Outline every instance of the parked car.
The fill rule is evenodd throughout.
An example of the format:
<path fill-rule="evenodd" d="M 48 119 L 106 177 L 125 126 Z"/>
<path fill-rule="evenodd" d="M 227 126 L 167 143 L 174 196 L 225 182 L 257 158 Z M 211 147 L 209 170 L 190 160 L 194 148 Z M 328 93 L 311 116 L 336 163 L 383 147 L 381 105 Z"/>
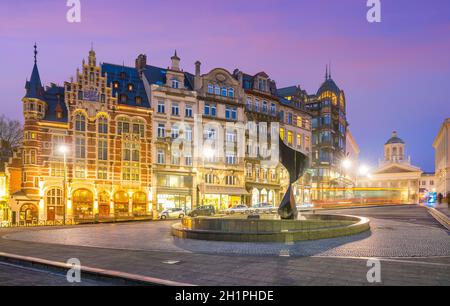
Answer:
<path fill-rule="evenodd" d="M 165 209 L 160 215 L 160 219 L 165 220 L 165 219 L 174 218 L 183 218 L 185 215 L 185 213 L 183 209 L 181 208 L 167 208 L 169 209 Z"/>
<path fill-rule="evenodd" d="M 238 213 L 245 214 L 250 212 L 248 211 L 250 211 L 248 206 L 241 204 L 240 205 L 236 205 L 232 207 L 225 210 L 225 213 L 228 214 L 233 214 Z"/>
<path fill-rule="evenodd" d="M 206 205 L 204 206 L 200 206 L 191 211 L 189 214 L 190 217 L 205 216 L 211 216 L 215 214 L 215 210 L 214 206 L 210 205 Z"/>
<path fill-rule="evenodd" d="M 270 204 L 266 203 L 262 203 L 258 204 L 252 205 L 251 212 L 259 214 L 266 213 L 275 213 L 277 212 L 277 208 L 274 206 Z"/>

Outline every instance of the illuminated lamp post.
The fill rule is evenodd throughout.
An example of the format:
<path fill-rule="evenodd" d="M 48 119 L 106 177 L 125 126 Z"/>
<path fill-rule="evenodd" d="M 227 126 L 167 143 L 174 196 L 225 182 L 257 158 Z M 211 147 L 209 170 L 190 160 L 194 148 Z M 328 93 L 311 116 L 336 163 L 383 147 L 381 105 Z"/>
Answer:
<path fill-rule="evenodd" d="M 66 189 L 67 179 L 67 155 L 69 151 L 68 147 L 67 146 L 63 144 L 58 147 L 58 149 L 59 153 L 63 155 L 64 176 L 63 183 L 63 225 L 66 225 L 66 214 L 67 200 L 66 193 L 67 187 Z"/>

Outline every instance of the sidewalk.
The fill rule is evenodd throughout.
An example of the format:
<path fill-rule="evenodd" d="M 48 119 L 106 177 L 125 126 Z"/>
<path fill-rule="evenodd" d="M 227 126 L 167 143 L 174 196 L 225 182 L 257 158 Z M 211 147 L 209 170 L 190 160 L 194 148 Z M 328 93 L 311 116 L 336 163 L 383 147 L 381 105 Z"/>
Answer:
<path fill-rule="evenodd" d="M 450 218 L 450 209 L 448 204 L 447 203 L 444 203 L 440 204 L 436 204 L 436 210 L 437 210 L 444 214 L 449 218 Z"/>

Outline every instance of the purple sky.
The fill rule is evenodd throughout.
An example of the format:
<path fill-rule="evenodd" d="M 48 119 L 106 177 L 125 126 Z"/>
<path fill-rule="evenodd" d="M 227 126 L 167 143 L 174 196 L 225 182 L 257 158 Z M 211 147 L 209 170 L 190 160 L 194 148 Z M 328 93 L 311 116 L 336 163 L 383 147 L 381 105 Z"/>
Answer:
<path fill-rule="evenodd" d="M 348 103 L 348 118 L 353 133 L 361 149 L 361 159 L 375 166 L 382 153 L 383 145 L 394 129 L 407 143 L 407 151 L 412 157 L 413 163 L 427 171 L 434 171 L 434 153 L 432 143 L 444 118 L 450 116 L 450 0 L 382 0 L 382 23 L 370 25 L 366 20 L 366 0 L 260 0 L 256 1 L 240 0 L 217 1 L 213 0 L 168 1 L 132 0 L 82 0 L 82 23 L 72 25 L 66 21 L 66 0 L 1 0 L 0 5 L 0 51 L 1 71 L 0 82 L 2 113 L 21 120 L 21 99 L 24 94 L 24 84 L 32 69 L 33 59 L 33 45 L 36 40 L 39 48 L 38 62 L 42 80 L 46 84 L 53 82 L 61 84 L 75 73 L 93 42 L 99 61 L 133 65 L 137 54 L 146 52 L 150 64 L 167 67 L 174 49 L 178 50 L 184 70 L 193 71 L 195 60 L 201 60 L 203 72 L 219 66 L 232 70 L 238 68 L 249 73 L 266 72 L 276 81 L 279 87 L 299 84 L 309 92 L 315 92 L 324 79 L 326 63 L 332 62 L 332 76 L 340 87 L 345 90 Z"/>

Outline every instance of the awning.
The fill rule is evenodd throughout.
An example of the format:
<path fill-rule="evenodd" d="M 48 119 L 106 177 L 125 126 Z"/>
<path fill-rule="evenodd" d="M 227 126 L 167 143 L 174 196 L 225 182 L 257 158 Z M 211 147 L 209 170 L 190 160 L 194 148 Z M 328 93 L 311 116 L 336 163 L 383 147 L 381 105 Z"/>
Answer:
<path fill-rule="evenodd" d="M 249 195 L 249 194 L 246 189 L 241 187 L 221 186 L 210 186 L 200 185 L 199 188 L 201 193 L 206 194 L 211 194 L 232 195 L 237 196 L 244 195 Z"/>

